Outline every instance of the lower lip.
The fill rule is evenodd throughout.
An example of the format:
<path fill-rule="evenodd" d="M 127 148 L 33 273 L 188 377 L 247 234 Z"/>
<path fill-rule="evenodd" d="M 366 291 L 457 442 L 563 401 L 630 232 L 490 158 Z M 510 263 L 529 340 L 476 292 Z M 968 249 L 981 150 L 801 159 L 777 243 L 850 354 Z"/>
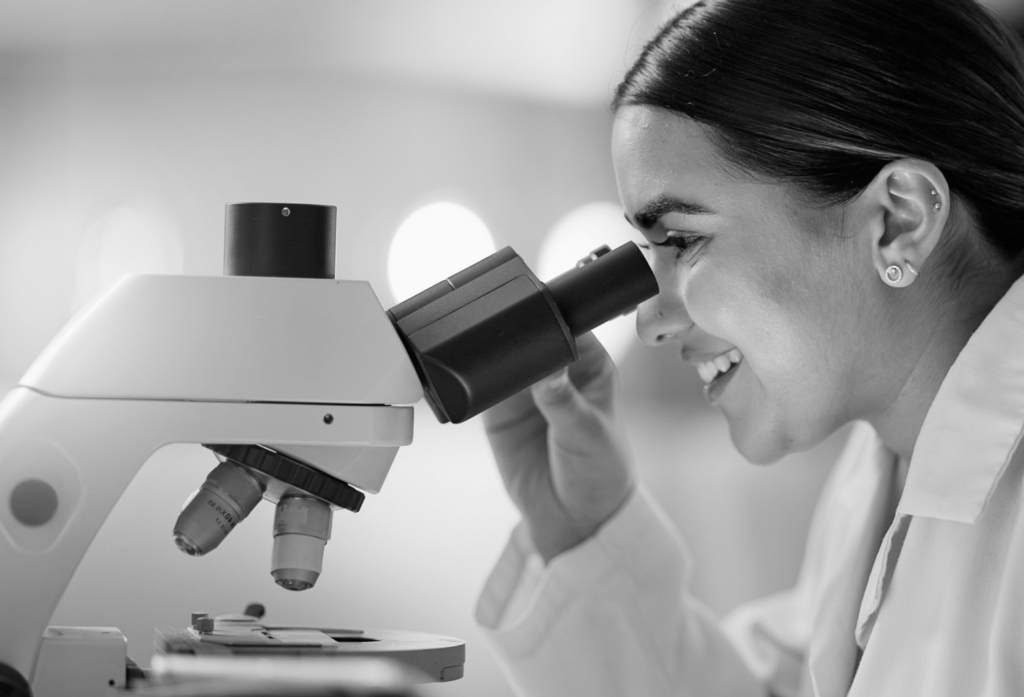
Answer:
<path fill-rule="evenodd" d="M 708 401 L 712 404 L 716 403 L 727 386 L 737 372 L 742 362 L 735 364 L 725 373 L 719 375 L 704 387 L 704 394 Z"/>

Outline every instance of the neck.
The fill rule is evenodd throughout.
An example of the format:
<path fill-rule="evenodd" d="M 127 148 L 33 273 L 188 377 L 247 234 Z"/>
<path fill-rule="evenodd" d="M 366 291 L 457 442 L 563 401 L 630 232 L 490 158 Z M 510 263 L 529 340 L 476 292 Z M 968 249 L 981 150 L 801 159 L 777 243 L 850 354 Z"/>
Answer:
<path fill-rule="evenodd" d="M 1012 283 L 1012 281 L 987 288 L 972 287 L 958 294 L 957 299 L 917 315 L 920 320 L 912 325 L 902 324 L 900 331 L 914 331 L 916 336 L 909 337 L 903 353 L 903 379 L 894 383 L 897 390 L 895 397 L 889 399 L 887 405 L 868 419 L 887 446 L 899 456 L 909 462 L 921 427 L 943 381 L 961 351 L 971 336 Z M 927 298 L 929 289 L 922 287 L 919 292 Z"/>

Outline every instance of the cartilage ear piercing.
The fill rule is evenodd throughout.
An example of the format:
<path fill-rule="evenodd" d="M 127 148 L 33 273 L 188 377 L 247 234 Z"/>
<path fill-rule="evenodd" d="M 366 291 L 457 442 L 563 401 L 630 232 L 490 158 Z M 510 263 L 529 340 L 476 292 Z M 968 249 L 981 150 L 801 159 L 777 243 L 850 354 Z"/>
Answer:
<path fill-rule="evenodd" d="M 916 270 L 908 260 L 904 260 L 904 264 L 908 267 L 907 268 L 915 277 L 920 275 L 918 271 Z"/>
<path fill-rule="evenodd" d="M 903 274 L 901 267 L 893 263 L 892 265 L 888 266 L 885 272 L 885 279 L 887 283 L 894 286 L 902 280 Z"/>
<path fill-rule="evenodd" d="M 933 196 L 937 195 L 937 190 L 933 189 L 930 192 L 931 195 Z"/>
<path fill-rule="evenodd" d="M 934 204 L 934 209 L 937 211 L 941 210 L 941 205 L 943 205 L 939 202 L 938 202 Z"/>

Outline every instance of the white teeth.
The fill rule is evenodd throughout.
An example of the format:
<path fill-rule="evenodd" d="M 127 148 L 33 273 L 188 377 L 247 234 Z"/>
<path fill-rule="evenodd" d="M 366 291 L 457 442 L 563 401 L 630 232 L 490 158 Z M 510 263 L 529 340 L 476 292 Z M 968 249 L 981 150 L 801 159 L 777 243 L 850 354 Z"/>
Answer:
<path fill-rule="evenodd" d="M 708 383 L 712 381 L 718 373 L 718 369 L 713 361 L 708 361 L 697 364 L 697 370 L 702 380 L 706 383 Z"/>
<path fill-rule="evenodd" d="M 706 384 L 711 382 L 721 373 L 727 372 L 733 364 L 737 364 L 742 361 L 742 356 L 738 349 L 731 349 L 731 350 L 710 360 L 696 364 L 697 369 L 701 378 Z"/>

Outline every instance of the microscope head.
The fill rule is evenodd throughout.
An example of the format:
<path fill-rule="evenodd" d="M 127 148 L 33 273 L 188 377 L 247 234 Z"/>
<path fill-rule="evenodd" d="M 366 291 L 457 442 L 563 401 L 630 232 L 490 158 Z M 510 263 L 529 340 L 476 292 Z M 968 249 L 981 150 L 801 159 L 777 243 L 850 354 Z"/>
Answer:
<path fill-rule="evenodd" d="M 354 452 L 330 452 L 336 449 L 304 445 L 271 447 L 261 444 L 206 444 L 220 462 L 184 505 L 173 530 L 175 544 L 185 553 L 196 557 L 214 550 L 264 497 L 276 504 L 271 572 L 276 583 L 287 590 L 306 590 L 315 584 L 321 572 L 324 547 L 330 537 L 333 509 L 341 508 L 358 512 L 366 495 L 349 482 L 353 482 L 376 494 L 398 448 L 368 454 L 362 448 Z M 329 205 L 243 203 L 226 206 L 224 276 L 295 278 L 334 280 L 336 208 Z M 347 481 L 333 476 L 325 461 L 340 461 L 344 461 Z M 353 454 L 370 476 L 368 480 L 352 467 Z M 334 423 L 333 413 L 323 416 L 326 427 Z M 352 400 L 352 393 L 337 395 L 338 401 Z M 358 336 L 358 327 L 349 328 Z"/>
<path fill-rule="evenodd" d="M 631 243 L 612 251 L 604 247 L 549 284 L 542 283 L 511 248 L 506 248 L 391 309 L 387 315 L 435 415 L 443 422 L 462 422 L 577 359 L 576 337 L 627 311 L 657 292 L 657 285 L 643 254 Z M 197 556 L 212 551 L 263 497 L 276 503 L 272 573 L 277 583 L 290 591 L 311 588 L 319 577 L 324 547 L 330 536 L 333 509 L 360 510 L 365 492 L 378 493 L 395 452 L 361 451 L 341 468 L 328 466 L 346 453 L 305 444 L 207 444 L 221 462 L 186 503 L 174 528 L 174 541 L 183 552 Z M 333 281 L 335 207 L 294 204 L 245 203 L 228 205 L 225 239 L 225 276 L 308 278 Z M 352 395 L 338 393 L 333 400 L 352 401 Z M 352 336 L 361 341 L 363 335 L 353 326 Z"/>

